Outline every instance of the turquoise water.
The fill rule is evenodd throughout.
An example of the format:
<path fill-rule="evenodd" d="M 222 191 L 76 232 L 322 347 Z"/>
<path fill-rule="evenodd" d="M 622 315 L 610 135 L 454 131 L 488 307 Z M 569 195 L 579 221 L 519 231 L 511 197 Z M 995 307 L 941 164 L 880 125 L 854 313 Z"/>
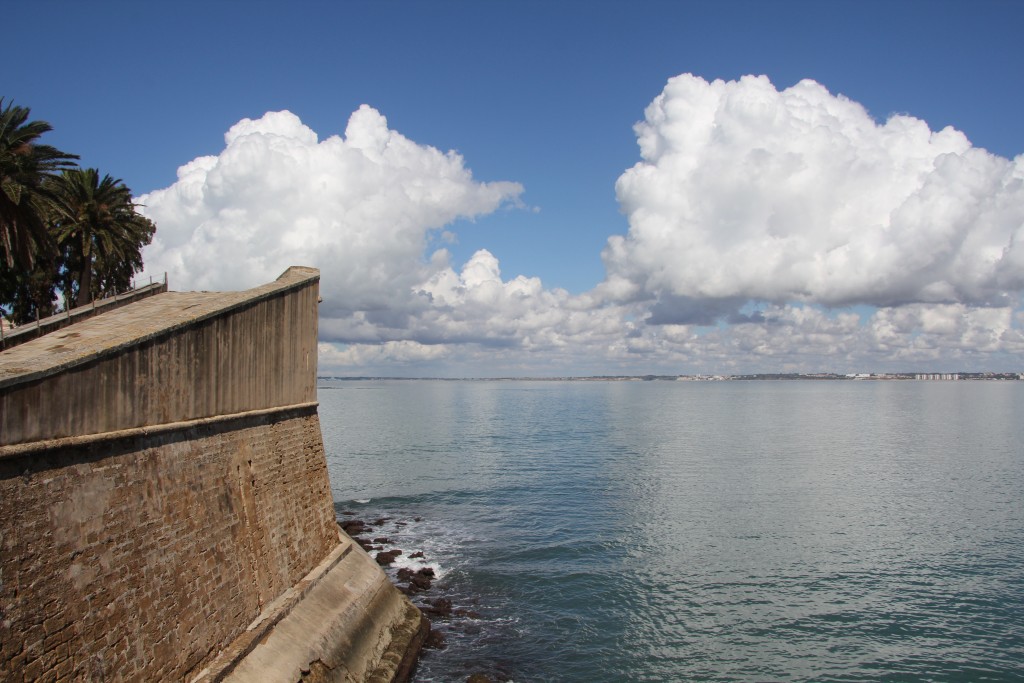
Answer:
<path fill-rule="evenodd" d="M 449 647 L 423 656 L 416 681 L 461 681 L 474 672 L 514 681 L 1024 681 L 1024 382 L 606 382 L 320 381 L 321 420 L 336 507 L 364 519 L 388 517 L 380 532 L 405 551 L 404 566 L 431 565 L 440 576 L 430 597 L 445 596 L 468 613 L 438 622 Z M 413 548 L 424 551 L 423 561 L 406 558 Z"/>

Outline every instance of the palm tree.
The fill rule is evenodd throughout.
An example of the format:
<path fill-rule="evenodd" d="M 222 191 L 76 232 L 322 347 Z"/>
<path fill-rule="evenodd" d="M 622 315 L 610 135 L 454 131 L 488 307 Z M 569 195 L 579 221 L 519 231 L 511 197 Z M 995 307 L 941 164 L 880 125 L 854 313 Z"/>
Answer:
<path fill-rule="evenodd" d="M 0 97 L 0 239 L 7 267 L 25 272 L 32 270 L 39 254 L 50 256 L 53 248 L 47 225 L 47 209 L 50 197 L 45 181 L 61 170 L 72 167 L 76 155 L 67 154 L 51 146 L 38 144 L 36 140 L 53 128 L 45 121 L 27 121 L 31 110 L 9 103 L 5 106 Z"/>
<path fill-rule="evenodd" d="M 65 252 L 66 264 L 64 294 L 66 302 L 74 301 L 80 306 L 109 291 L 126 289 L 132 276 L 142 268 L 141 248 L 152 240 L 155 226 L 150 220 L 138 214 L 129 189 L 121 180 L 105 175 L 101 178 L 98 169 L 70 169 L 48 183 L 53 193 L 54 225 L 57 242 Z"/>

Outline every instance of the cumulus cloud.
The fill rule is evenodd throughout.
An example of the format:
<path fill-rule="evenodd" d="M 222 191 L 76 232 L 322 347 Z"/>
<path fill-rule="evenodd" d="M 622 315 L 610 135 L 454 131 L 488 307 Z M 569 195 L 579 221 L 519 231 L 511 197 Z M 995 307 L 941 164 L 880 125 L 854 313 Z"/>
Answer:
<path fill-rule="evenodd" d="M 483 249 L 456 265 L 441 244 L 455 239 L 451 223 L 519 204 L 519 183 L 476 181 L 459 155 L 419 144 L 390 129 L 383 115 L 365 105 L 350 116 L 344 135 L 321 139 L 289 111 L 241 121 L 226 133 L 224 150 L 181 166 L 176 184 L 138 198 L 159 228 L 144 256 L 149 273 L 167 272 L 174 289 L 240 289 L 273 280 L 290 265 L 312 265 L 321 269 L 320 364 L 324 373 L 491 376 L 907 369 L 946 362 L 945 370 L 1004 367 L 1024 354 L 1024 317 L 1017 301 L 1024 282 L 1024 156 L 1011 161 L 972 147 L 964 135 L 951 129 L 932 133 L 924 122 L 901 114 L 879 125 L 861 106 L 808 80 L 780 92 L 764 77 L 710 83 L 686 74 L 670 80 L 636 127 L 641 161 L 621 175 L 615 190 L 628 222 L 628 233 L 610 238 L 603 254 L 607 275 L 592 291 L 578 295 L 546 287 L 538 277 L 502 274 L 498 255 Z"/>
<path fill-rule="evenodd" d="M 652 322 L 685 322 L 718 315 L 752 300 L 780 303 L 794 301 L 836 306 L 859 304 L 886 306 L 919 303 L 1007 306 L 1024 286 L 1024 156 L 1011 161 L 973 147 L 964 135 L 950 127 L 934 133 L 924 121 L 900 114 L 879 125 L 862 106 L 808 79 L 779 92 L 766 77 L 748 76 L 734 82 L 711 81 L 687 74 L 672 78 L 635 128 L 642 160 L 619 178 L 615 191 L 629 222 L 628 235 L 611 237 L 603 255 L 608 274 L 603 290 L 620 299 L 659 298 Z"/>
<path fill-rule="evenodd" d="M 497 257 L 482 249 L 458 268 L 443 247 L 430 253 L 430 244 L 455 239 L 448 227 L 454 220 L 487 214 L 506 204 L 516 205 L 523 188 L 517 182 L 476 182 L 459 155 L 418 144 L 389 129 L 383 115 L 364 105 L 350 117 L 344 136 L 322 140 L 290 112 L 275 112 L 238 122 L 225 134 L 225 148 L 217 155 L 198 158 L 180 168 L 177 183 L 139 198 L 145 213 L 159 225 L 157 236 L 144 254 L 148 273 L 167 272 L 175 289 L 239 289 L 270 281 L 292 264 L 310 265 L 321 269 L 320 357 L 325 367 L 378 367 L 439 363 L 451 358 L 477 360 L 486 367 L 501 355 L 511 370 L 529 372 L 515 353 L 546 354 L 548 362 L 566 361 L 585 344 L 608 344 L 623 331 L 621 316 L 592 297 L 575 297 L 560 289 L 546 289 L 537 277 L 516 276 L 503 281 Z"/>
<path fill-rule="evenodd" d="M 343 349 L 331 343 L 319 343 L 318 348 L 319 361 L 330 367 L 378 367 L 383 364 L 414 364 L 426 361 L 436 361 L 450 356 L 450 348 L 445 345 L 427 345 L 412 341 L 404 340 L 402 341 L 391 341 L 380 344 L 362 344 L 346 345 Z"/>
<path fill-rule="evenodd" d="M 430 234 L 457 219 L 484 215 L 517 198 L 523 188 L 515 182 L 476 182 L 458 154 L 415 143 L 389 128 L 383 115 L 365 105 L 351 115 L 343 137 L 332 136 L 322 141 L 290 111 L 275 112 L 238 122 L 225 134 L 225 148 L 216 156 L 201 157 L 179 168 L 176 184 L 140 197 L 144 213 L 158 224 L 158 234 L 143 255 L 149 273 L 167 272 L 172 286 L 181 289 L 241 289 L 272 280 L 292 264 L 312 265 L 321 269 L 325 313 L 340 317 L 359 310 L 394 316 L 414 303 L 413 286 L 447 266 L 447 253 L 442 250 L 425 259 Z"/>

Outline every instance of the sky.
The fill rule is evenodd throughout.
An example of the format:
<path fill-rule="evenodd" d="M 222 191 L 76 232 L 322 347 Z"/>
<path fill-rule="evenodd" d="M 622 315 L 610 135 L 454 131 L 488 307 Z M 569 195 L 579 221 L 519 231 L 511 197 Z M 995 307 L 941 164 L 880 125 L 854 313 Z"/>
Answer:
<path fill-rule="evenodd" d="M 0 94 L 55 127 L 44 141 L 81 157 L 81 164 L 123 179 L 158 229 L 141 279 L 168 277 L 172 290 L 249 288 L 278 277 L 291 264 L 321 269 L 320 375 L 477 377 L 777 372 L 1024 371 L 1024 40 L 1024 2 L 677 2 L 378 0 L 371 2 L 89 2 L 38 0 L 5 8 L 5 43 L 24 63 L 0 76 Z"/>

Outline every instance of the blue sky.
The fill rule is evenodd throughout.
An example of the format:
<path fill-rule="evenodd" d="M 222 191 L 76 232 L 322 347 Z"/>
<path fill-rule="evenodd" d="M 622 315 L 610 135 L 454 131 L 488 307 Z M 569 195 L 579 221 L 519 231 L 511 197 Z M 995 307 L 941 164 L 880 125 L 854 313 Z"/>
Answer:
<path fill-rule="evenodd" d="M 1024 4 L 1009 2 L 292 2 L 36 2 L 6 8 L 11 52 L 28 56 L 25 67 L 5 73 L 1 93 L 55 126 L 47 141 L 124 180 L 139 197 L 173 186 L 180 165 L 225 151 L 225 133 L 240 121 L 287 109 L 322 140 L 344 135 L 349 118 L 364 103 L 386 118 L 386 127 L 418 146 L 457 151 L 476 184 L 507 181 L 522 186 L 468 207 L 452 205 L 443 227 L 425 218 L 405 233 L 419 262 L 449 267 L 457 276 L 482 248 L 500 262 L 500 279 L 539 278 L 545 296 L 559 287 L 580 298 L 611 278 L 605 250 L 610 236 L 631 234 L 615 267 L 638 291 L 549 304 L 563 312 L 590 307 L 616 319 L 623 334 L 591 347 L 563 335 L 540 344 L 540 327 L 489 329 L 497 311 L 481 315 L 475 334 L 470 313 L 431 323 L 402 294 L 383 302 L 351 301 L 330 314 L 341 320 L 362 312 L 361 324 L 324 324 L 322 365 L 343 374 L 558 374 L 614 371 L 867 370 L 904 366 L 946 368 L 976 364 L 1021 365 L 1017 342 L 972 349 L 963 306 L 993 310 L 992 295 L 959 281 L 880 294 L 881 284 L 852 288 L 850 294 L 752 284 L 709 292 L 673 276 L 650 279 L 641 232 L 643 190 L 624 205 L 615 183 L 642 158 L 633 127 L 672 77 L 688 73 L 710 82 L 763 74 L 780 93 L 806 78 L 862 106 L 880 126 L 896 113 L 922 120 L 932 132 L 952 125 L 976 147 L 1007 161 L 1024 152 L 1020 113 L 1024 107 Z M 652 311 L 697 306 L 706 311 L 741 310 L 763 289 L 780 313 L 776 322 L 794 327 L 794 311 L 817 306 L 826 320 L 846 312 L 860 317 L 860 331 L 877 308 L 902 319 L 907 339 L 919 339 L 922 325 L 948 331 L 961 315 L 959 340 L 937 340 L 919 354 L 896 354 L 893 341 L 804 347 L 772 337 L 767 322 L 758 333 L 780 347 L 777 355 L 749 340 L 722 339 L 714 351 L 678 346 L 687 335 L 705 338 L 724 323 L 680 329 L 697 318 L 677 317 L 669 327 L 643 323 Z M 182 272 L 181 289 L 201 285 L 251 286 L 260 269 L 237 265 L 237 281 Z M 1007 305 L 997 336 L 1020 332 L 1019 301 Z M 904 306 L 944 305 L 940 324 Z M 182 214 L 153 196 L 154 219 Z M 1015 279 L 1002 274 L 1000 294 L 1020 295 Z M 657 338 L 623 351 L 649 331 Z M 444 264 L 430 258 L 441 246 L 446 250 Z M 404 315 L 424 324 L 393 322 Z M 1012 233 L 1014 216 L 1000 224 Z"/>

